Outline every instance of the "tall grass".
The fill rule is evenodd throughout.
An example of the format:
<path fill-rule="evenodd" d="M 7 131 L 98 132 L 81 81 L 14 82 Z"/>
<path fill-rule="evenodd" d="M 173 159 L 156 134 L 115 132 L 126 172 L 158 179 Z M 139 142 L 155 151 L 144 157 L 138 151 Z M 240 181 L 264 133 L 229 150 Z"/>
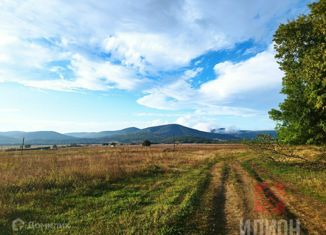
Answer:
<path fill-rule="evenodd" d="M 15 152 L 0 152 L 0 231 L 4 234 L 11 234 L 11 221 L 17 218 L 21 218 L 25 221 L 35 221 L 41 223 L 67 223 L 71 227 L 45 231 L 33 230 L 25 230 L 22 234 L 80 234 L 127 233 L 132 234 L 140 231 L 144 234 L 148 233 L 170 231 L 169 227 L 174 226 L 171 222 L 187 213 L 196 200 L 207 177 L 207 169 L 216 155 L 224 157 L 226 153 L 243 151 L 242 146 L 192 145 L 178 146 L 175 152 L 168 146 L 162 145 L 148 148 L 135 146 L 119 147 L 115 148 L 99 147 L 68 148 L 55 150 Z"/>

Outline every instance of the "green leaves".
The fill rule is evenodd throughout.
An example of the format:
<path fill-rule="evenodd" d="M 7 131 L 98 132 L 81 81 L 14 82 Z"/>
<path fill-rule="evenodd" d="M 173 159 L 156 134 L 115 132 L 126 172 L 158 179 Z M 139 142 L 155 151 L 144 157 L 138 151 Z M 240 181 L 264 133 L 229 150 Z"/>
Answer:
<path fill-rule="evenodd" d="M 284 72 L 282 93 L 286 95 L 284 102 L 280 104 L 279 110 L 273 109 L 269 112 L 271 118 L 279 123 L 277 125 L 278 136 L 281 142 L 296 144 L 321 144 L 326 143 L 326 58 L 326 0 L 322 0 L 310 5 L 311 13 L 308 15 L 298 17 L 296 20 L 280 25 L 274 36 L 275 48 L 277 52 L 276 56 L 281 68 Z"/>

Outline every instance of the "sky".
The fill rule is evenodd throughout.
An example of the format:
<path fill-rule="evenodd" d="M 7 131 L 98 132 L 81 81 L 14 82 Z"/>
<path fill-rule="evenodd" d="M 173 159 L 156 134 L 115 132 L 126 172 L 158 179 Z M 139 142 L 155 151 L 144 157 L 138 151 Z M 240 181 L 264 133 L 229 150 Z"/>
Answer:
<path fill-rule="evenodd" d="M 48 0 L 0 0 L 0 131 L 20 130 L 26 131 L 52 130 L 61 132 L 114 130 L 133 126 L 141 128 L 151 126 L 175 123 L 206 131 L 216 128 L 258 130 L 274 129 L 275 124 L 268 116 L 268 111 L 272 108 L 276 108 L 284 98 L 280 93 L 283 73 L 275 60 L 272 38 L 279 24 L 286 22 L 308 12 L 308 0 L 248 0 L 244 1 L 230 0 L 111 0 L 104 1 L 86 0 Z"/>

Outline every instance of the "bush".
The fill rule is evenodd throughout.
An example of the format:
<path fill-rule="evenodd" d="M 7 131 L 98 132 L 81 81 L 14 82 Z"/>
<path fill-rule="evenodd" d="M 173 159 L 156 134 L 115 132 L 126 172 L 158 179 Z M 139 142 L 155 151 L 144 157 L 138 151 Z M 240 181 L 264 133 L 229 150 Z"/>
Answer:
<path fill-rule="evenodd" d="M 142 146 L 149 147 L 151 145 L 151 141 L 147 140 L 143 140 L 145 141 L 142 143 Z"/>

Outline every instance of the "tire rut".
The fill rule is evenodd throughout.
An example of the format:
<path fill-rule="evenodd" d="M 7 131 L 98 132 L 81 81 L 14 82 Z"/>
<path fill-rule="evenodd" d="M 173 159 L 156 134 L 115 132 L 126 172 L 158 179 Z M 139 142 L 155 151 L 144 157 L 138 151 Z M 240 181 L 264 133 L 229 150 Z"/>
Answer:
<path fill-rule="evenodd" d="M 300 224 L 300 234 L 326 234 L 321 232 L 313 226 L 308 223 L 309 219 L 302 216 L 300 206 L 296 207 L 295 204 L 300 203 L 300 199 L 293 196 L 283 195 L 279 193 L 273 184 L 267 184 L 254 169 L 250 173 L 240 165 L 240 162 L 231 160 L 218 163 L 213 166 L 210 172 L 210 180 L 206 189 L 201 198 L 200 204 L 197 209 L 189 219 L 186 225 L 185 234 L 240 234 L 240 220 L 243 226 L 248 219 L 250 222 L 250 231 L 242 234 L 274 234 L 275 228 L 271 227 L 272 223 L 282 221 L 289 223 L 288 225 L 295 228 L 297 219 L 304 222 Z M 270 232 L 266 233 L 261 233 L 261 229 L 271 228 Z M 260 202 L 261 210 L 257 210 L 257 202 Z M 260 221 L 258 226 L 255 221 Z M 294 221 L 291 225 L 289 221 Z"/>
<path fill-rule="evenodd" d="M 229 173 L 229 176 L 226 183 L 226 198 L 225 213 L 227 222 L 226 225 L 226 234 L 239 234 L 239 222 L 244 218 L 248 218 L 248 209 L 245 192 L 237 176 L 235 169 L 231 165 Z"/>
<path fill-rule="evenodd" d="M 189 220 L 187 225 L 186 234 L 225 234 L 226 222 L 226 218 L 224 210 L 225 206 L 225 184 L 228 174 L 228 168 L 225 167 L 224 163 L 217 163 L 212 167 L 211 172 L 210 181 L 208 186 L 201 199 L 201 202 L 197 210 Z"/>
<path fill-rule="evenodd" d="M 245 170 L 242 167 L 238 162 L 236 166 L 246 184 L 250 185 L 251 190 L 253 191 L 254 197 L 253 196 L 254 204 L 252 210 L 252 215 L 253 219 L 281 220 L 292 221 L 296 221 L 297 219 L 301 219 L 288 204 L 280 194 L 276 193 L 275 187 L 272 187 L 270 183 L 265 182 L 256 171 L 252 168 L 251 175 Z M 305 224 L 300 223 L 300 234 L 309 234 Z"/>
<path fill-rule="evenodd" d="M 298 218 L 301 222 L 302 226 L 306 228 L 305 232 L 311 234 L 326 234 L 326 209 L 324 206 L 310 198 L 307 198 L 293 190 L 289 190 L 286 194 L 280 194 L 274 184 L 271 184 L 271 189 L 274 193 L 275 197 L 277 197 L 285 203 L 285 208 L 288 210 L 286 211 L 292 213 L 288 217 L 293 219 L 293 217 Z M 280 181 L 274 177 L 270 177 L 273 182 L 280 183 Z M 259 176 L 261 169 L 254 168 L 255 172 Z"/>

